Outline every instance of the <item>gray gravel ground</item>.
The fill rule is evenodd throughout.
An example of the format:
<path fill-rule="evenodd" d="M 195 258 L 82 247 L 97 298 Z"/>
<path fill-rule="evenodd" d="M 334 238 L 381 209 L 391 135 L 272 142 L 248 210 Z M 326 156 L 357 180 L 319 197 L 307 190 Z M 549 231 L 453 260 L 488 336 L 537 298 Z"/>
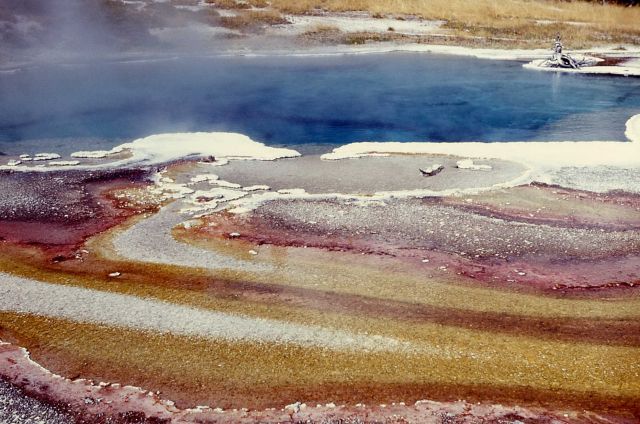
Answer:
<path fill-rule="evenodd" d="M 92 204 L 90 197 L 82 183 L 80 176 L 55 172 L 45 174 L 41 173 L 0 173 L 0 192 L 7 195 L 0 196 L 0 218 L 4 220 L 29 220 L 33 221 L 44 220 L 51 222 L 67 222 L 71 220 L 83 220 L 98 213 L 97 208 Z"/>
<path fill-rule="evenodd" d="M 302 234 L 327 235 L 355 235 L 385 244 L 390 243 L 406 247 L 422 249 L 436 249 L 473 257 L 488 257 L 509 258 L 533 255 L 546 255 L 560 259 L 590 259 L 605 258 L 623 253 L 629 254 L 640 251 L 640 233 L 636 231 L 603 231 L 599 229 L 580 229 L 510 221 L 479 215 L 448 206 L 442 206 L 426 200 L 416 199 L 401 200 L 397 199 L 384 205 L 361 206 L 338 201 L 273 201 L 260 207 L 255 213 L 280 231 L 289 233 L 290 237 L 296 237 L 301 230 Z"/>
<path fill-rule="evenodd" d="M 489 164 L 494 168 L 489 171 L 478 171 L 455 168 L 456 161 L 461 158 L 421 155 L 403 155 L 384 157 L 369 157 L 331 161 L 321 160 L 317 154 L 290 159 L 282 159 L 274 162 L 266 161 L 233 161 L 225 166 L 213 168 L 202 164 L 202 173 L 209 172 L 219 175 L 221 179 L 247 186 L 265 183 L 274 189 L 303 188 L 310 193 L 349 193 L 366 194 L 383 191 L 412 190 L 418 189 L 441 190 L 456 188 L 460 189 L 486 187 L 513 180 L 521 175 L 525 170 L 520 164 L 494 160 L 489 161 L 475 160 L 479 164 Z M 418 169 L 428 167 L 436 163 L 444 165 L 445 169 L 438 175 L 431 177 L 423 177 Z"/>
<path fill-rule="evenodd" d="M 81 172 L 71 170 L 64 172 L 0 172 L 0 205 L 0 219 L 10 221 L 52 222 L 68 224 L 75 222 L 81 222 L 101 215 L 102 211 L 99 201 L 89 191 L 89 186 L 93 183 L 118 179 L 128 179 L 133 182 L 143 179 L 144 171 L 135 170 L 131 171 Z"/>
<path fill-rule="evenodd" d="M 633 193 L 640 193 L 640 169 L 629 169 L 607 166 L 599 166 L 586 168 L 570 167 L 566 167 L 553 171 L 547 171 L 547 182 L 569 188 L 575 188 L 598 192 L 605 192 L 613 190 L 621 190 Z"/>
<path fill-rule="evenodd" d="M 181 206 L 179 201 L 163 208 L 156 214 L 139 222 L 116 236 L 112 242 L 118 254 L 128 259 L 143 262 L 157 263 L 211 269 L 240 269 L 252 271 L 266 271 L 271 268 L 266 265 L 241 260 L 210 250 L 201 249 L 178 241 L 171 235 L 172 228 L 181 222 L 185 221 L 187 217 L 178 213 Z"/>
<path fill-rule="evenodd" d="M 0 378 L 0 424 L 72 424 L 76 422 L 72 417 L 49 406 L 35 399 L 26 396 L 13 386 Z"/>
<path fill-rule="evenodd" d="M 388 337 L 286 322 L 274 319 L 258 318 L 184 306 L 156 300 L 69 286 L 45 283 L 0 273 L 0 310 L 46 316 L 115 327 L 121 327 L 164 334 L 168 333 L 190 337 L 236 341 L 288 343 L 300 346 L 313 346 L 336 350 L 348 350 L 378 352 L 391 351 L 416 351 L 411 343 Z"/>

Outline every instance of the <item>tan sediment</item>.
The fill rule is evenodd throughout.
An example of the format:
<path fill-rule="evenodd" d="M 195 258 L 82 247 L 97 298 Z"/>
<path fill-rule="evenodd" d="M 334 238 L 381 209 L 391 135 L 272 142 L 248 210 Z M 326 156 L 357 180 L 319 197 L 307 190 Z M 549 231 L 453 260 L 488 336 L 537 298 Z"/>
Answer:
<path fill-rule="evenodd" d="M 31 351 L 34 359 L 56 372 L 69 376 L 80 376 L 98 381 L 118 381 L 160 391 L 168 398 L 176 400 L 183 406 L 206 404 L 224 407 L 263 407 L 278 406 L 293 399 L 322 402 L 371 402 L 412 401 L 438 393 L 437 399 L 449 399 L 461 395 L 480 400 L 491 399 L 492 395 L 483 398 L 482 391 L 486 389 L 490 393 L 504 391 L 501 395 L 506 401 L 510 390 L 520 395 L 508 400 L 519 403 L 528 402 L 520 397 L 527 386 L 533 399 L 536 393 L 570 393 L 577 401 L 572 406 L 580 405 L 588 397 L 602 400 L 601 408 L 609 404 L 631 408 L 633 399 L 638 397 L 637 367 L 633 359 L 638 349 L 603 348 L 600 355 L 588 354 L 578 346 L 563 352 L 565 359 L 559 362 L 554 346 L 534 352 L 526 342 L 520 350 L 500 353 L 497 345 L 493 361 L 463 357 L 454 360 L 420 355 L 406 357 L 390 354 L 327 353 L 323 350 L 278 345 L 218 342 L 132 331 L 37 317 L 2 313 L 0 317 L 2 325 L 2 338 L 23 345 L 32 345 Z M 536 401 L 551 405 L 555 403 L 553 398 L 542 397 Z M 520 355 L 522 363 L 517 365 L 507 358 Z M 373 388 L 372 394 L 366 395 L 367 388 Z M 561 396 L 563 404 L 568 396 Z M 597 403 L 590 408 L 598 409 Z"/>
<path fill-rule="evenodd" d="M 365 294 L 369 297 L 487 312 L 507 313 L 530 316 L 557 317 L 626 318 L 638 318 L 640 299 L 620 299 L 605 303 L 593 300 L 558 299 L 511 292 L 507 290 L 473 287 L 451 283 L 464 278 L 437 269 L 433 271 L 433 265 L 424 265 L 423 269 L 429 274 L 425 277 L 390 258 L 342 252 L 326 252 L 316 249 L 294 249 L 275 246 L 261 247 L 239 240 L 218 240 L 192 233 L 189 240 L 204 248 L 219 249 L 231 249 L 232 243 L 243 255 L 251 249 L 259 249 L 260 253 L 255 260 L 280 262 L 289 268 L 277 278 L 270 279 L 281 284 L 347 294 Z M 185 231 L 177 228 L 173 233 L 183 241 L 187 241 Z M 242 228 L 240 223 L 235 223 L 224 228 Z M 218 216 L 215 221 L 222 224 Z M 473 299 L 472 303 L 463 299 Z"/>
<path fill-rule="evenodd" d="M 280 422 L 295 420 L 309 422 L 332 420 L 373 421 L 387 420 L 387 417 L 396 417 L 404 422 L 427 423 L 439 423 L 444 415 L 469 420 L 481 419 L 493 422 L 503 419 L 521 419 L 545 421 L 560 417 L 565 422 L 573 422 L 587 419 L 591 422 L 613 420 L 632 420 L 633 411 L 579 411 L 540 405 L 536 407 L 507 406 L 461 400 L 450 402 L 427 400 L 419 400 L 412 404 L 404 402 L 368 405 L 360 402 L 354 405 L 337 405 L 333 403 L 310 405 L 299 401 L 281 408 L 273 408 L 251 410 L 247 408 L 227 409 L 198 406 L 192 409 L 181 409 L 159 392 L 149 392 L 142 388 L 82 379 L 71 380 L 51 373 L 32 360 L 27 351 L 10 344 L 0 343 L 0 372 L 6 381 L 20 386 L 23 393 L 45 402 L 51 402 L 82 422 L 103 423 L 140 421 L 149 422 L 181 422 L 252 423 L 258 421 L 263 423 Z M 412 392 L 419 393 L 427 389 L 436 396 L 448 387 L 432 386 L 427 387 L 411 386 L 399 393 L 393 384 L 373 387 L 369 386 L 367 392 L 372 399 L 386 399 L 391 394 L 410 396 Z M 348 387 L 343 384 L 334 384 L 317 389 L 314 395 L 319 396 L 329 388 L 334 398 L 346 396 L 356 398 L 360 387 Z M 295 388 L 286 388 L 279 392 L 294 398 L 299 398 Z M 466 392 L 473 398 L 473 391 L 483 387 L 467 387 Z M 495 397 L 500 399 L 500 390 L 491 390 Z M 577 404 L 576 393 L 572 393 L 573 404 Z M 624 399 L 616 399 L 617 404 L 623 405 Z M 529 398 L 533 399 L 537 394 L 529 393 Z"/>
<path fill-rule="evenodd" d="M 534 223 L 548 223 L 560 225 L 587 226 L 609 229 L 633 229 L 640 226 L 640 197 L 635 195 L 611 194 L 599 194 L 538 184 L 534 184 L 507 189 L 497 190 L 479 195 L 467 196 L 463 199 L 454 197 L 444 198 L 442 203 L 463 207 L 476 213 L 515 220 L 521 220 Z"/>

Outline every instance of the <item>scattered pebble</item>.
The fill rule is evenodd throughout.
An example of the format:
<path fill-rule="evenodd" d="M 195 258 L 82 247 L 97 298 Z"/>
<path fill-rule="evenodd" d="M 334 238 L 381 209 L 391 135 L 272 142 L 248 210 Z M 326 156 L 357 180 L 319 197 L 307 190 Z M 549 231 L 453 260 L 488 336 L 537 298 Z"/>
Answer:
<path fill-rule="evenodd" d="M 483 164 L 475 164 L 473 160 L 471 159 L 465 159 L 463 160 L 457 161 L 456 166 L 456 167 L 460 169 L 481 170 L 485 171 L 492 170 L 492 166 Z"/>

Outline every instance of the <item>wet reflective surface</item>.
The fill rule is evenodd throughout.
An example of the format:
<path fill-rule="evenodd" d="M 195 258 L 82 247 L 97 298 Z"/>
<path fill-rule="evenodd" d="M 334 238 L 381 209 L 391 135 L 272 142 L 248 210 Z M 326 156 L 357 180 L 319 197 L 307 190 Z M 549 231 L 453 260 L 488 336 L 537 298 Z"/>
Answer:
<path fill-rule="evenodd" d="M 336 145 L 366 140 L 424 141 L 593 140 L 624 140 L 624 122 L 640 110 L 640 80 L 631 78 L 596 77 L 542 73 L 523 69 L 521 63 L 421 54 L 398 53 L 382 55 L 303 57 L 249 57 L 179 58 L 167 60 L 83 65 L 54 65 L 30 68 L 0 74 L 0 150 L 10 153 L 20 153 L 24 150 L 55 150 L 64 154 L 82 148 L 102 148 L 114 145 L 115 141 L 164 132 L 199 131 L 229 131 L 242 133 L 269 144 L 302 145 L 313 144 Z"/>

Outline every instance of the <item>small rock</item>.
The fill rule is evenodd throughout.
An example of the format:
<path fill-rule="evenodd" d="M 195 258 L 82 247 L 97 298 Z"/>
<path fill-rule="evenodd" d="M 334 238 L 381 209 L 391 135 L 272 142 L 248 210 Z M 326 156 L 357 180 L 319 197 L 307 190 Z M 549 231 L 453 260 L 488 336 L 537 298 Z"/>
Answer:
<path fill-rule="evenodd" d="M 301 408 L 301 402 L 294 402 L 296 403 L 285 406 L 285 409 L 291 410 L 295 413 L 296 413 L 300 412 Z"/>
<path fill-rule="evenodd" d="M 282 189 L 277 191 L 277 193 L 281 194 L 300 195 L 306 194 L 306 193 L 305 189 L 297 188 L 293 188 L 295 189 Z"/>
<path fill-rule="evenodd" d="M 430 166 L 425 168 L 419 168 L 419 170 L 423 176 L 427 177 L 434 176 L 440 173 L 444 168 L 444 166 L 440 164 L 434 164 Z"/>
<path fill-rule="evenodd" d="M 121 276 L 121 273 L 119 272 L 113 272 L 109 274 L 108 275 L 108 276 L 113 278 Z"/>
<path fill-rule="evenodd" d="M 461 169 L 480 170 L 487 171 L 492 169 L 491 165 L 486 165 L 482 164 L 482 165 L 477 164 L 476 165 L 472 159 L 465 159 L 463 160 L 457 161 L 456 166 L 457 168 Z"/>
<path fill-rule="evenodd" d="M 243 191 L 249 191 L 247 192 L 254 191 L 259 191 L 264 190 L 262 191 L 270 190 L 270 187 L 266 185 L 254 185 L 252 186 L 247 186 L 242 188 Z"/>

